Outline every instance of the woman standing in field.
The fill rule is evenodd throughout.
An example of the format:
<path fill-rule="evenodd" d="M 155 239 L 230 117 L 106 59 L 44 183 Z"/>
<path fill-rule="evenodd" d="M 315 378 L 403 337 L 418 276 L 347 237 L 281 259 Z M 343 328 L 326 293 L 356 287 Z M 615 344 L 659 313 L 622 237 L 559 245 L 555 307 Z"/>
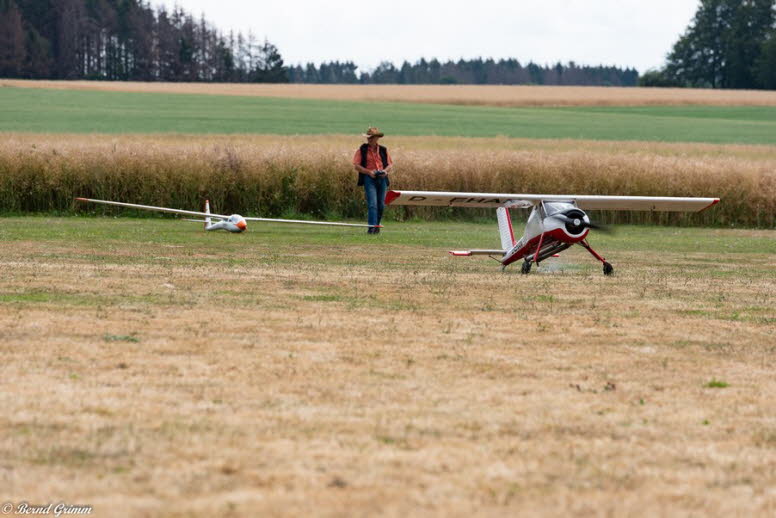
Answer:
<path fill-rule="evenodd" d="M 393 163 L 386 147 L 379 145 L 378 140 L 385 135 L 377 127 L 370 127 L 362 136 L 367 138 L 367 143 L 361 145 L 354 155 L 353 162 L 355 169 L 359 174 L 358 185 L 364 187 L 368 211 L 368 225 L 379 225 L 383 216 L 386 186 L 391 185 L 388 176 L 392 170 Z M 380 229 L 376 227 L 369 227 L 368 234 L 379 234 Z"/>

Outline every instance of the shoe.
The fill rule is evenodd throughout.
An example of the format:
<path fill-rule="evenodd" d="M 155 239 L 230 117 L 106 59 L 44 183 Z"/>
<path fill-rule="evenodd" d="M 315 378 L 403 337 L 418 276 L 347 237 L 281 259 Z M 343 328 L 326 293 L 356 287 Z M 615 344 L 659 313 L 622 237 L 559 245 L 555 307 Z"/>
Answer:
<path fill-rule="evenodd" d="M 375 231 L 372 233 L 376 234 L 379 234 L 381 230 L 379 227 L 372 229 Z"/>
<path fill-rule="evenodd" d="M 373 227 L 369 227 L 367 231 L 367 234 L 374 234 L 376 229 Z"/>

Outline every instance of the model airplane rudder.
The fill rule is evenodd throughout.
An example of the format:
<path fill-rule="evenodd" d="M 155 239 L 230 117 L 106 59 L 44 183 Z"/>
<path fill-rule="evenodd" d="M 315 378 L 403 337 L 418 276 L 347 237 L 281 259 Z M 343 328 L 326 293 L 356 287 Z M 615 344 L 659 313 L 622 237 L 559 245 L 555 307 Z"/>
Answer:
<path fill-rule="evenodd" d="M 504 207 L 499 207 L 497 210 L 497 215 L 500 238 L 501 238 L 501 245 L 504 250 L 510 249 L 516 244 L 509 209 Z"/>

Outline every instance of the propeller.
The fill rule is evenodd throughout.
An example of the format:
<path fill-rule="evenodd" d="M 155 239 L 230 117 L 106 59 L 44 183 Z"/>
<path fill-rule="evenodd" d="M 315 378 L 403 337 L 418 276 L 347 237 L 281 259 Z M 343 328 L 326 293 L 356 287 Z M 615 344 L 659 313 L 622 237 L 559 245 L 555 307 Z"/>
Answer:
<path fill-rule="evenodd" d="M 610 233 L 614 230 L 609 226 L 592 221 L 588 222 L 584 220 L 585 213 L 578 209 L 571 209 L 563 213 L 559 213 L 551 216 L 550 217 L 558 219 L 564 222 L 568 231 L 573 234 L 579 234 L 583 228 L 595 229 L 605 233 Z"/>

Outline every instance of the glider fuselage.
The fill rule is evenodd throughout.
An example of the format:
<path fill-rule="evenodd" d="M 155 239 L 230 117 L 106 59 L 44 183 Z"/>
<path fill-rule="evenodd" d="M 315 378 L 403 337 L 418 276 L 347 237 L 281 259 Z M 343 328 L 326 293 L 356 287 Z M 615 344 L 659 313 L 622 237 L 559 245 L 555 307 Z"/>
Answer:
<path fill-rule="evenodd" d="M 244 232 L 247 228 L 247 224 L 245 220 L 242 216 L 233 213 L 228 219 L 217 221 L 213 224 L 208 217 L 205 223 L 205 231 L 225 230 L 234 233 L 239 233 Z"/>

